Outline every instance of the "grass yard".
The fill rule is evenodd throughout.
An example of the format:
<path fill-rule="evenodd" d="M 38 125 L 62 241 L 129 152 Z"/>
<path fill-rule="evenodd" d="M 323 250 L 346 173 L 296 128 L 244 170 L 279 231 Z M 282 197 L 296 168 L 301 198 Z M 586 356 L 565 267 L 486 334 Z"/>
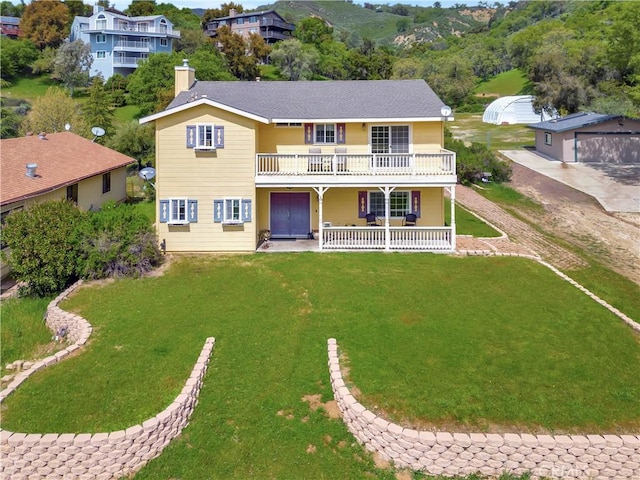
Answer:
<path fill-rule="evenodd" d="M 191 424 L 166 451 L 138 474 L 136 478 L 363 478 L 394 478 L 391 471 L 376 469 L 369 455 L 363 452 L 340 422 L 311 409 L 303 396 L 319 394 L 323 403 L 331 399 L 325 341 L 334 336 L 348 359 L 351 380 L 361 391 L 361 402 L 393 419 L 417 425 L 476 430 L 624 433 L 640 429 L 640 342 L 619 319 L 535 262 L 514 258 L 455 257 L 425 254 L 341 253 L 304 253 L 181 257 L 162 277 L 118 281 L 82 289 L 62 306 L 85 316 L 95 327 L 89 348 L 82 354 L 41 371 L 7 399 L 2 428 L 28 432 L 94 432 L 124 428 L 147 419 L 166 407 L 181 389 L 207 336 L 216 336 L 217 343 Z"/>
<path fill-rule="evenodd" d="M 526 76 L 523 72 L 518 69 L 513 69 L 499 74 L 486 81 L 480 83 L 475 90 L 475 94 L 479 96 L 489 95 L 499 97 L 513 95 L 526 95 L 531 93 L 531 89 Z"/>
<path fill-rule="evenodd" d="M 452 125 L 448 127 L 451 131 L 454 138 L 462 140 L 470 144 L 474 142 L 483 144 L 492 150 L 500 150 L 519 149 L 525 146 L 533 146 L 535 142 L 535 136 L 533 130 L 522 124 L 516 125 L 495 125 L 482 122 L 482 114 L 474 113 L 455 113 L 455 121 Z"/>
<path fill-rule="evenodd" d="M 456 224 L 456 230 L 458 235 L 468 235 L 485 238 L 490 237 L 499 237 L 502 235 L 498 231 L 488 225 L 483 221 L 465 209 L 456 204 L 455 208 Z M 445 198 L 445 223 L 449 226 L 451 223 L 451 203 L 449 198 Z"/>

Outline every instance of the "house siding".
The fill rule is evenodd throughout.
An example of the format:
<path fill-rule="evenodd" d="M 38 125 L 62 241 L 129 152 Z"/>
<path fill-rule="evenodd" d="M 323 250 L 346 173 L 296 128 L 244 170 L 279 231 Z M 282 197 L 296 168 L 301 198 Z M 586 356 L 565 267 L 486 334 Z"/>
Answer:
<path fill-rule="evenodd" d="M 157 224 L 159 239 L 166 239 L 168 251 L 254 251 L 257 237 L 255 215 L 252 215 L 253 221 L 234 226 L 213 222 L 213 200 L 228 197 L 250 199 L 255 209 L 255 161 L 256 129 L 253 121 L 215 108 L 201 106 L 189 111 L 180 112 L 172 116 L 158 120 L 156 129 L 157 155 L 156 161 L 158 178 L 163 179 L 158 184 L 156 195 L 157 218 L 159 218 L 159 200 L 173 198 L 187 198 L 198 200 L 198 220 L 185 226 L 172 226 L 162 222 Z M 225 126 L 225 145 L 214 152 L 199 152 L 186 148 L 186 126 L 200 123 L 209 123 Z"/>

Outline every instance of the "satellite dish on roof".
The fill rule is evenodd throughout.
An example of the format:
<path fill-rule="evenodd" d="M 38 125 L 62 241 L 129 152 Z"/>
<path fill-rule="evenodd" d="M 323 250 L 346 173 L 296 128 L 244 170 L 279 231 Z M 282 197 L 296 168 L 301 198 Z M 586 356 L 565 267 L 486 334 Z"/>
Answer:
<path fill-rule="evenodd" d="M 452 110 L 449 106 L 445 105 L 441 107 L 441 115 L 445 117 L 447 117 L 451 114 Z"/>
<path fill-rule="evenodd" d="M 147 181 L 151 180 L 155 177 L 156 173 L 155 169 L 151 167 L 146 167 L 142 169 L 141 169 L 138 174 L 141 178 Z"/>
<path fill-rule="evenodd" d="M 68 123 L 66 123 L 65 126 L 65 130 L 68 131 L 71 129 L 71 125 Z"/>
<path fill-rule="evenodd" d="M 105 130 L 103 128 L 99 127 L 95 126 L 97 127 L 92 127 L 92 129 L 91 130 L 94 135 L 92 142 L 96 140 L 96 138 L 103 136 L 105 134 Z"/>

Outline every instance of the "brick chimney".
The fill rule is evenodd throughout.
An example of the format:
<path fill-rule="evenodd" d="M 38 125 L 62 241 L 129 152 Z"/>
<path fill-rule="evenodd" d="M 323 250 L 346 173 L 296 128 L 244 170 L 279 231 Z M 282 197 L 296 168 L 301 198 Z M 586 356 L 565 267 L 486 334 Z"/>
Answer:
<path fill-rule="evenodd" d="M 180 92 L 184 91 L 188 91 L 194 83 L 195 79 L 195 69 L 189 66 L 188 59 L 183 59 L 183 66 L 175 66 L 175 79 L 174 96 L 177 97 Z"/>
<path fill-rule="evenodd" d="M 232 8 L 229 11 L 229 16 L 233 18 L 234 17 L 236 17 L 237 13 L 236 9 Z"/>

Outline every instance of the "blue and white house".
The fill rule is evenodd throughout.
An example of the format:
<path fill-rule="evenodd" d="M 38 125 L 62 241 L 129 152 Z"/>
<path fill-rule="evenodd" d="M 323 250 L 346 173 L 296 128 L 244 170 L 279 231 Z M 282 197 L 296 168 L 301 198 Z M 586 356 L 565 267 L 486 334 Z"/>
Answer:
<path fill-rule="evenodd" d="M 106 10 L 102 7 L 95 5 L 93 16 L 87 17 L 75 16 L 71 29 L 69 40 L 74 41 L 78 39 L 90 44 L 93 61 L 90 73 L 91 77 L 100 74 L 106 80 L 116 73 L 126 76 L 134 71 L 142 61 L 152 53 L 171 53 L 174 39 L 180 38 L 180 32 L 173 29 L 173 25 L 164 15 L 156 15 L 131 17 L 118 13 Z"/>

